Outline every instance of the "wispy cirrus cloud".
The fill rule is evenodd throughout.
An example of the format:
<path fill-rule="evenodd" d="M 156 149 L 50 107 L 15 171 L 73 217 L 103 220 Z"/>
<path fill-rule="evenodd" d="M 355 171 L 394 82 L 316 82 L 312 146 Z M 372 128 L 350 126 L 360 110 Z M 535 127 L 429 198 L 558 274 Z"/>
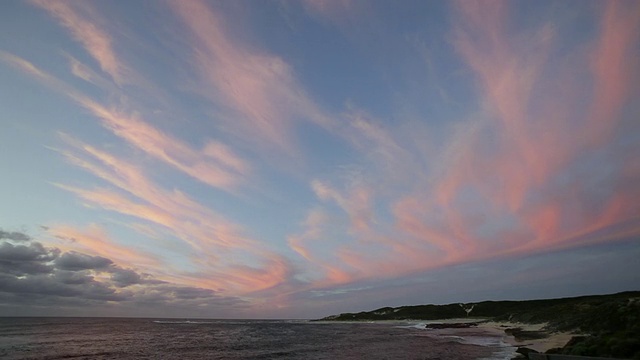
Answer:
<path fill-rule="evenodd" d="M 128 67 L 119 60 L 114 49 L 113 40 L 106 30 L 99 25 L 101 22 L 91 4 L 87 2 L 73 2 L 57 0 L 50 1 L 42 0 L 31 0 L 32 3 L 44 9 L 60 21 L 60 23 L 68 29 L 76 40 L 80 42 L 89 53 L 98 63 L 103 71 L 108 74 L 116 83 L 121 84 L 125 83 L 129 72 Z"/>
<path fill-rule="evenodd" d="M 309 211 L 303 223 L 304 231 L 303 233 L 289 236 L 287 240 L 290 247 L 297 253 L 309 261 L 313 262 L 314 253 L 308 249 L 307 243 L 313 241 L 322 241 L 323 230 L 328 222 L 328 215 L 323 211 L 316 208 Z"/>
<path fill-rule="evenodd" d="M 142 151 L 155 158 L 208 185 L 228 191 L 235 191 L 241 183 L 246 183 L 247 178 L 251 173 L 251 166 L 248 161 L 238 155 L 230 147 L 219 141 L 209 140 L 202 149 L 195 149 L 189 144 L 167 133 L 160 130 L 130 111 L 119 110 L 117 106 L 103 105 L 82 94 L 64 82 L 42 70 L 26 60 L 9 53 L 0 53 L 2 59 L 70 98 L 88 110 L 93 115 L 100 120 L 103 126 L 135 148 Z"/>
<path fill-rule="evenodd" d="M 142 201 L 142 205 L 108 190 L 90 191 L 83 191 L 73 188 L 67 188 L 76 192 L 86 200 L 101 204 L 113 210 L 142 217 L 148 220 L 175 230 L 177 234 L 184 234 L 189 231 L 190 224 L 218 224 L 196 237 L 204 243 L 216 244 L 218 246 L 249 246 L 238 233 L 238 228 L 210 209 L 199 204 L 181 192 L 164 190 L 147 178 L 140 168 L 114 156 L 63 134 L 63 139 L 77 151 L 62 151 L 63 155 L 71 162 L 121 190 Z M 184 223 L 185 227 L 181 227 L 182 222 L 176 221 L 176 216 L 183 216 L 192 220 Z"/>
<path fill-rule="evenodd" d="M 370 230 L 370 225 L 373 221 L 373 214 L 371 208 L 372 191 L 365 186 L 361 185 L 354 186 L 349 190 L 349 194 L 345 195 L 323 182 L 314 179 L 311 185 L 314 192 L 318 198 L 324 201 L 334 201 L 341 209 L 347 213 L 349 217 L 351 230 L 355 232 L 366 232 Z"/>
<path fill-rule="evenodd" d="M 347 222 L 332 221 L 331 227 L 340 227 L 348 235 L 359 208 L 357 203 L 387 207 L 393 217 L 379 217 L 372 232 L 352 232 L 321 259 L 324 267 L 340 269 L 344 276 L 331 280 L 328 275 L 314 283 L 317 288 L 350 282 L 401 276 L 458 263 L 550 251 L 624 239 L 638 233 L 638 188 L 630 183 L 639 176 L 637 162 L 626 155 L 634 149 L 629 129 L 637 129 L 622 111 L 639 90 L 635 77 L 640 64 L 631 54 L 638 39 L 638 12 L 629 4 L 606 4 L 594 38 L 569 50 L 564 62 L 556 60 L 562 35 L 551 22 L 514 33 L 508 25 L 511 4 L 504 2 L 461 2 L 456 4 L 452 45 L 477 81 L 478 111 L 449 129 L 445 141 L 436 141 L 427 127 L 411 137 L 397 128 L 381 128 L 361 113 L 350 116 L 352 127 L 343 127 L 343 136 L 370 161 L 368 183 L 376 185 L 373 192 L 378 198 L 352 202 L 360 197 L 351 198 L 322 182 L 315 182 L 313 188 L 319 200 L 331 200 L 346 210 Z M 302 224 L 304 231 L 290 238 L 290 247 L 306 258 L 313 258 L 311 244 L 326 235 L 327 228 L 310 218 Z M 591 76 L 592 91 L 584 91 L 583 76 Z M 414 138 L 434 144 L 424 152 Z"/>
<path fill-rule="evenodd" d="M 161 131 L 134 115 L 121 112 L 101 105 L 86 98 L 80 98 L 79 102 L 96 116 L 102 120 L 104 126 L 136 148 L 170 165 L 196 179 L 213 187 L 230 190 L 236 187 L 250 172 L 250 166 L 248 162 L 239 156 L 230 148 L 221 142 L 211 140 L 200 150 L 193 149 L 190 145 L 170 135 Z"/>
<path fill-rule="evenodd" d="M 200 92 L 217 106 L 227 111 L 227 115 L 218 120 L 224 121 L 223 129 L 229 131 L 242 140 L 259 143 L 273 150 L 294 151 L 294 130 L 296 121 L 307 121 L 324 126 L 330 126 L 333 121 L 316 105 L 296 79 L 292 68 L 280 57 L 249 46 L 233 39 L 226 29 L 225 19 L 204 2 L 192 0 L 169 3 L 175 13 L 183 22 L 192 35 L 193 61 L 197 68 L 197 77 L 203 79 Z"/>
<path fill-rule="evenodd" d="M 91 112 L 95 116 L 101 120 L 103 126 L 127 142 L 132 146 L 206 184 L 229 191 L 235 191 L 239 184 L 246 181 L 246 176 L 252 171 L 248 161 L 242 158 L 221 141 L 207 140 L 201 149 L 195 149 L 189 144 L 159 129 L 135 113 L 135 102 L 132 110 L 128 110 L 132 105 L 123 106 L 115 104 L 105 105 L 86 96 L 67 84 L 27 61 L 12 54 L 2 54 L 6 61 L 37 78 L 58 91 L 68 96 Z M 34 0 L 33 3 L 49 12 L 76 38 L 100 65 L 101 69 L 108 74 L 117 84 L 139 78 L 133 71 L 118 55 L 114 48 L 114 40 L 105 27 L 100 26 L 104 20 L 92 3 L 81 2 L 45 1 Z M 123 103 L 132 104 L 125 93 L 111 85 L 89 67 L 68 54 L 72 73 L 86 81 L 90 82 L 111 93 L 111 97 L 124 99 Z M 148 94 L 152 97 L 158 95 L 152 91 Z"/>
<path fill-rule="evenodd" d="M 637 80 L 639 75 L 637 55 L 634 46 L 638 43 L 640 28 L 640 6 L 636 3 L 632 4 L 614 2 L 606 4 L 602 17 L 599 37 L 591 53 L 590 66 L 594 80 L 594 88 L 593 101 L 591 106 L 587 133 L 589 145 L 594 146 L 601 146 L 611 141 L 620 122 L 620 116 L 624 105 L 636 95 L 638 90 Z"/>
<path fill-rule="evenodd" d="M 623 151 L 612 137 L 620 138 L 621 109 L 632 94 L 637 94 L 638 88 L 631 79 L 638 64 L 629 53 L 637 39 L 637 16 L 629 16 L 637 11 L 621 11 L 616 4 L 607 4 L 601 20 L 599 34 L 593 41 L 594 53 L 583 53 L 579 47 L 573 50 L 579 54 L 569 66 L 580 67 L 586 72 L 592 69 L 593 83 L 593 94 L 586 94 L 578 88 L 572 90 L 581 97 L 565 96 L 552 77 L 549 55 L 554 49 L 554 39 L 558 37 L 550 24 L 545 24 L 528 36 L 530 47 L 525 51 L 516 45 L 524 38 L 509 35 L 506 24 L 508 14 L 507 3 L 482 4 L 465 2 L 457 6 L 467 28 L 459 27 L 455 45 L 479 79 L 488 105 L 487 114 L 495 120 L 488 125 L 497 133 L 495 149 L 489 151 L 489 158 L 470 164 L 466 180 L 454 176 L 443 181 L 458 183 L 452 188 L 458 192 L 463 185 L 471 185 L 487 195 L 487 199 L 497 203 L 498 208 L 505 206 L 525 223 L 531 218 L 530 229 L 541 247 L 568 237 L 567 223 L 573 229 L 591 228 L 589 224 L 599 223 L 606 218 L 610 219 L 608 226 L 625 219 L 622 211 L 615 216 L 607 216 L 611 202 L 618 202 L 614 180 L 596 176 L 609 191 L 595 208 L 590 203 L 596 195 L 589 193 L 589 188 L 597 185 L 588 181 L 576 182 L 577 178 L 598 170 L 581 168 L 586 163 L 596 164 L 595 157 L 579 133 L 601 135 L 600 150 L 603 154 Z M 627 164 L 616 164 L 612 175 L 619 179 L 625 178 Z M 593 107 L 586 112 L 570 99 L 584 102 L 585 97 L 590 98 Z M 575 208 L 594 209 L 577 220 L 570 212 Z M 563 183 L 558 179 L 568 176 L 575 179 L 573 184 Z M 500 186 L 491 185 L 491 177 L 500 182 Z M 609 48 L 611 38 L 617 39 L 613 48 Z M 578 84 L 574 79 L 569 79 L 568 84 Z M 589 65 L 600 62 L 600 68 Z M 566 69 L 565 74 L 576 74 Z M 467 151 L 477 151 L 474 146 Z M 483 169 L 493 169 L 493 174 Z M 612 28 L 612 23 L 620 24 Z"/>
<path fill-rule="evenodd" d="M 315 288 L 347 283 L 356 279 L 353 269 L 338 263 L 334 260 L 336 256 L 334 252 L 340 244 L 342 239 L 341 235 L 333 234 L 329 229 L 343 229 L 334 223 L 335 217 L 330 216 L 327 212 L 320 208 L 315 208 L 310 210 L 301 225 L 302 232 L 288 236 L 287 243 L 291 249 L 306 260 L 304 266 L 308 269 L 298 274 L 301 284 L 290 292 L 301 292 Z"/>
<path fill-rule="evenodd" d="M 532 112 L 534 89 L 542 84 L 543 67 L 549 58 L 551 43 L 554 34 L 550 25 L 544 25 L 531 34 L 523 34 L 523 40 L 518 39 L 508 33 L 506 21 L 508 14 L 508 4 L 503 2 L 491 3 L 470 2 L 459 4 L 458 9 L 462 19 L 457 29 L 454 43 L 455 47 L 480 80 L 482 90 L 487 94 L 486 99 L 489 106 L 488 114 L 493 121 L 488 125 L 498 134 L 494 148 L 486 149 L 488 156 L 499 159 L 491 165 L 505 178 L 510 177 L 497 189 L 484 189 L 497 201 L 503 201 L 514 211 L 521 207 L 526 194 L 532 187 L 547 181 L 551 173 L 566 163 L 567 145 L 573 147 L 575 143 L 571 142 L 559 149 L 559 131 L 564 132 L 568 129 L 557 129 L 558 125 L 563 125 L 560 112 L 551 119 L 542 119 Z M 514 47 L 519 40 L 526 41 L 530 44 L 524 52 Z M 483 172 L 474 170 L 470 176 L 484 176 Z M 542 156 L 539 151 L 548 151 L 555 156 Z M 468 150 L 477 151 L 477 146 L 473 146 Z M 478 179 L 486 183 L 488 179 Z"/>
<path fill-rule="evenodd" d="M 246 236 L 241 226 L 197 202 L 184 193 L 177 191 L 168 191 L 157 185 L 145 175 L 141 169 L 112 155 L 65 135 L 63 137 L 72 149 L 60 151 L 69 161 L 114 186 L 118 191 L 106 188 L 84 189 L 68 185 L 58 185 L 62 188 L 75 194 L 87 204 L 142 220 L 161 228 L 189 247 L 183 248 L 179 251 L 189 258 L 196 271 L 183 271 L 182 281 L 197 286 L 220 289 L 234 293 L 244 293 L 269 288 L 287 280 L 291 274 L 288 262 L 284 258 L 270 250 L 266 245 Z M 241 265 L 247 263 L 252 265 Z"/>

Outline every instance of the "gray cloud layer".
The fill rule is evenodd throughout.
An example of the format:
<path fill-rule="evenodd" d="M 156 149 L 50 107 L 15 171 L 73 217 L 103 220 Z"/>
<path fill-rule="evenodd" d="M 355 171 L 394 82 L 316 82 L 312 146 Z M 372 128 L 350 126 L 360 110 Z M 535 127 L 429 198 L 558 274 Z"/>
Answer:
<path fill-rule="evenodd" d="M 57 310 L 64 308 L 95 306 L 124 307 L 131 309 L 137 306 L 174 307 L 195 307 L 214 309 L 232 305 L 240 307 L 243 301 L 237 298 L 222 297 L 209 289 L 183 286 L 156 279 L 135 269 L 123 268 L 114 263 L 111 259 L 72 251 L 64 252 L 54 247 L 45 246 L 24 233 L 0 231 L 0 305 L 24 310 L 28 313 L 29 308 L 50 309 L 52 315 L 58 314 Z"/>
<path fill-rule="evenodd" d="M 114 263 L 111 260 L 100 256 L 90 256 L 85 254 L 74 252 L 68 252 L 63 254 L 55 260 L 55 264 L 58 269 L 76 271 L 80 270 L 99 269 L 103 269 L 108 267 Z"/>
<path fill-rule="evenodd" d="M 8 240 L 19 241 L 28 241 L 32 239 L 27 235 L 23 233 L 19 232 L 8 232 L 1 230 L 0 231 L 0 240 L 4 240 L 4 239 Z"/>

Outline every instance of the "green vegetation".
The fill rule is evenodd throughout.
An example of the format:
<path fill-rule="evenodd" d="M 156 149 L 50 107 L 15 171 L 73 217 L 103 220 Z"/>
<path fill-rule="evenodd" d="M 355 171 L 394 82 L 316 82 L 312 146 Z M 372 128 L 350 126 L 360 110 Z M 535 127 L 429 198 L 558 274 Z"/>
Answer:
<path fill-rule="evenodd" d="M 555 349 L 551 352 L 574 355 L 593 356 L 604 356 L 640 359 L 640 298 L 636 297 L 614 299 L 610 301 L 591 302 L 583 305 L 576 311 L 577 316 L 568 317 L 568 321 L 563 324 L 565 328 L 573 327 L 591 336 L 574 337 L 563 349 Z"/>
<path fill-rule="evenodd" d="M 448 305 L 429 305 L 407 306 L 396 308 L 387 307 L 368 312 L 352 313 L 346 313 L 335 316 L 322 319 L 323 320 L 352 321 L 359 321 L 363 320 L 367 321 L 376 320 L 397 320 L 420 319 L 428 320 L 443 319 L 465 317 L 466 315 L 465 311 L 461 308 L 459 304 L 450 304 Z"/>
<path fill-rule="evenodd" d="M 321 320 L 348 321 L 396 320 L 433 320 L 470 317 L 498 321 L 506 321 L 531 324 L 547 323 L 545 330 L 549 332 L 560 331 L 568 331 L 588 335 L 575 337 L 564 347 L 550 352 L 574 355 L 614 357 L 640 359 L 640 290 L 609 295 L 589 296 L 555 299 L 520 301 L 487 301 L 476 303 L 437 305 L 406 306 L 395 308 L 387 307 L 367 312 L 347 313 L 328 317 Z"/>

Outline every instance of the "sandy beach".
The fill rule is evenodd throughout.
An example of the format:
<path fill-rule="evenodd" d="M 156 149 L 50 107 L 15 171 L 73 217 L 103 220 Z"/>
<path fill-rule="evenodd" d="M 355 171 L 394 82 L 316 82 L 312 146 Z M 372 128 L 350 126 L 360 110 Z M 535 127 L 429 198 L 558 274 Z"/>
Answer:
<path fill-rule="evenodd" d="M 486 332 L 495 333 L 496 336 L 503 336 L 505 342 L 514 347 L 525 347 L 543 353 L 550 349 L 564 347 L 573 336 L 577 336 L 578 334 L 567 332 L 550 332 L 544 329 L 547 323 L 534 324 L 530 324 L 510 322 L 500 322 L 490 321 L 480 318 L 460 318 L 458 319 L 450 319 L 435 321 L 433 323 L 448 324 L 467 324 L 474 323 L 478 324 L 470 329 L 478 329 Z M 514 332 L 515 336 L 504 331 L 508 329 L 519 329 Z M 455 331 L 462 332 L 459 328 Z M 520 337 L 518 336 L 520 332 L 523 332 Z M 541 338 L 531 338 L 539 336 Z M 533 334 L 538 336 L 531 336 Z"/>
<path fill-rule="evenodd" d="M 572 337 L 578 335 L 567 332 L 554 332 L 548 333 L 548 336 L 540 339 L 520 339 L 515 336 L 506 334 L 504 330 L 509 329 L 519 328 L 525 331 L 538 332 L 547 332 L 542 329 L 547 325 L 546 323 L 536 324 L 528 324 L 505 322 L 493 322 L 479 322 L 478 327 L 486 330 L 499 332 L 505 335 L 505 341 L 511 345 L 517 347 L 526 347 L 539 352 L 544 352 L 553 348 L 563 347 Z"/>

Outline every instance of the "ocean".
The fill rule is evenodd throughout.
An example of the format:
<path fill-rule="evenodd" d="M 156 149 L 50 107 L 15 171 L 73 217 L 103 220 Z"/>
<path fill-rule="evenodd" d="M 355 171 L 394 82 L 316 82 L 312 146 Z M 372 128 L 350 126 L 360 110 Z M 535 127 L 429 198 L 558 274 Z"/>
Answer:
<path fill-rule="evenodd" d="M 425 330 L 423 324 L 403 322 L 354 323 L 260 320 L 195 320 L 128 318 L 0 318 L 0 359 L 430 359 L 437 360 L 494 359 L 510 359 L 514 349 L 503 342 L 500 334 L 474 329 Z"/>

